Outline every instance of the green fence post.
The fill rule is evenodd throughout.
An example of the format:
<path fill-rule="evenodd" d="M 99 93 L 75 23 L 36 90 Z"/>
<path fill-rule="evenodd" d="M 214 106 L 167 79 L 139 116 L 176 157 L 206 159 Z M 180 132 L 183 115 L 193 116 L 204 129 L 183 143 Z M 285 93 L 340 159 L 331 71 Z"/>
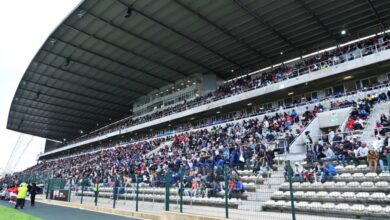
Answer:
<path fill-rule="evenodd" d="M 228 203 L 228 190 L 229 192 L 228 185 L 228 170 L 226 166 L 224 168 L 224 172 L 225 188 L 225 218 L 229 218 Z"/>
<path fill-rule="evenodd" d="M 390 173 L 390 154 L 387 154 L 387 164 L 388 170 Z"/>
<path fill-rule="evenodd" d="M 166 190 L 165 195 L 166 195 L 165 202 L 165 211 L 169 211 L 170 195 L 170 171 L 168 167 L 167 170 L 165 181 Z"/>
<path fill-rule="evenodd" d="M 180 199 L 180 213 L 184 212 L 183 211 L 183 197 L 184 187 L 183 182 L 184 174 L 183 169 L 181 169 L 180 176 L 180 186 L 179 191 L 180 195 L 179 193 Z"/>
<path fill-rule="evenodd" d="M 291 206 L 292 220 L 296 220 L 295 211 L 294 201 L 294 197 L 292 185 L 292 178 L 293 172 L 291 166 L 290 160 L 287 161 L 288 165 L 288 176 L 289 184 L 290 196 Z"/>
<path fill-rule="evenodd" d="M 138 212 L 138 208 L 139 194 L 139 178 L 137 174 L 136 177 L 136 212 Z"/>
<path fill-rule="evenodd" d="M 71 200 L 71 192 L 72 184 L 72 180 L 70 180 L 69 189 L 69 191 L 68 202 L 72 201 Z"/>
<path fill-rule="evenodd" d="M 114 183 L 113 194 L 113 208 L 117 207 L 116 206 L 116 202 L 118 191 L 118 180 L 116 175 L 115 177 Z"/>
<path fill-rule="evenodd" d="M 83 177 L 81 184 L 81 197 L 80 204 L 83 204 L 83 196 L 84 190 L 85 180 Z"/>
<path fill-rule="evenodd" d="M 49 197 L 49 193 L 50 187 L 51 179 L 48 179 L 46 190 L 46 199 L 50 198 Z"/>
<path fill-rule="evenodd" d="M 99 182 L 96 182 L 94 186 L 94 190 L 95 202 L 95 206 L 97 206 L 99 193 L 100 188 L 99 187 Z"/>

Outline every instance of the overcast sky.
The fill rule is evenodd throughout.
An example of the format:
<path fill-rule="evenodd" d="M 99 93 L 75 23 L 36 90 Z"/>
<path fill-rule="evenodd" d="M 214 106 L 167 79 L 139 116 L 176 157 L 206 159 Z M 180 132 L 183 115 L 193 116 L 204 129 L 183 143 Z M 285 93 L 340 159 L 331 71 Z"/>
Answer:
<path fill-rule="evenodd" d="M 1 32 L 0 37 L 0 139 L 1 143 L 0 146 L 1 150 L 0 157 L 0 168 L 5 168 L 7 162 L 14 146 L 20 134 L 6 129 L 8 115 L 11 102 L 19 82 L 23 74 L 31 60 L 48 36 L 63 19 L 79 4 L 80 0 L 0 0 L 0 28 Z M 15 170 L 21 170 L 33 165 L 36 163 L 36 155 L 42 150 L 44 143 L 44 139 L 35 137 Z"/>

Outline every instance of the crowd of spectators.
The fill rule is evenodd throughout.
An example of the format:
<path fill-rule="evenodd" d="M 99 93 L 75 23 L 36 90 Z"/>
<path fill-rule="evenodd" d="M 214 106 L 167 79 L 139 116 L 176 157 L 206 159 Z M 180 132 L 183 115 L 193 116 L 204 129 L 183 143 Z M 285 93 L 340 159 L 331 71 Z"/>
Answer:
<path fill-rule="evenodd" d="M 98 182 L 107 187 L 113 186 L 115 179 L 120 187 L 131 186 L 137 178 L 142 182 L 158 187 L 164 186 L 166 179 L 166 175 L 169 169 L 172 184 L 176 186 L 182 172 L 184 172 L 184 183 L 187 189 L 186 193 L 195 196 L 212 196 L 222 189 L 221 181 L 223 182 L 223 170 L 226 165 L 230 170 L 245 169 L 251 169 L 254 176 L 269 170 L 273 163 L 275 152 L 280 151 L 277 144 L 280 137 L 289 142 L 293 141 L 294 137 L 301 133 L 312 118 L 316 115 L 318 108 L 311 110 L 307 109 L 302 115 L 298 115 L 294 109 L 288 112 L 268 114 L 261 118 L 250 119 L 235 123 L 228 123 L 223 126 L 215 126 L 209 130 L 201 129 L 182 133 L 174 136 L 169 142 L 151 141 L 140 142 L 136 144 L 128 144 L 122 147 L 113 147 L 100 151 L 69 157 L 42 162 L 24 171 L 23 174 L 37 172 L 52 171 L 51 176 L 55 178 L 66 178 L 69 183 L 76 184 L 82 179 L 87 178 L 89 185 Z M 229 174 L 229 196 L 240 196 L 245 189 L 236 171 Z M 156 152 L 148 155 L 151 150 L 155 149 L 162 145 Z"/>
<path fill-rule="evenodd" d="M 324 52 L 289 65 L 282 64 L 274 68 L 268 72 L 261 73 L 260 75 L 255 77 L 251 76 L 246 76 L 227 82 L 215 91 L 198 97 L 190 101 L 184 101 L 183 103 L 160 110 L 156 112 L 135 118 L 130 117 L 119 122 L 108 125 L 103 128 L 80 137 L 66 142 L 66 144 L 76 143 L 81 141 L 135 125 L 140 124 L 176 113 L 225 98 L 243 93 L 252 90 L 285 80 L 290 79 L 305 74 L 316 71 L 351 60 L 374 53 L 377 50 L 382 50 L 390 48 L 390 38 L 389 34 L 384 34 L 367 39 L 328 51 Z"/>

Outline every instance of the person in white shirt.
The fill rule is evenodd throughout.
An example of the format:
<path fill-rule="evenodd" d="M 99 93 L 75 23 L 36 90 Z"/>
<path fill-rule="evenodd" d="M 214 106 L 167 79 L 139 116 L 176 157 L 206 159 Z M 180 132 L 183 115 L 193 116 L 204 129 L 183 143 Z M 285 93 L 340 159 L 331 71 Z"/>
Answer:
<path fill-rule="evenodd" d="M 375 140 L 373 141 L 372 145 L 376 152 L 380 153 L 382 150 L 383 145 L 383 141 L 380 136 L 377 136 Z"/>
<path fill-rule="evenodd" d="M 325 147 L 324 149 L 325 153 L 324 151 L 326 157 L 328 160 L 332 160 L 335 159 L 336 156 L 335 155 L 332 149 L 328 147 Z"/>
<path fill-rule="evenodd" d="M 366 162 L 367 158 L 368 152 L 369 151 L 367 147 L 367 144 L 366 143 L 362 143 L 360 147 L 356 150 L 354 152 L 354 160 L 357 165 L 359 162 L 359 160 L 365 160 Z"/>

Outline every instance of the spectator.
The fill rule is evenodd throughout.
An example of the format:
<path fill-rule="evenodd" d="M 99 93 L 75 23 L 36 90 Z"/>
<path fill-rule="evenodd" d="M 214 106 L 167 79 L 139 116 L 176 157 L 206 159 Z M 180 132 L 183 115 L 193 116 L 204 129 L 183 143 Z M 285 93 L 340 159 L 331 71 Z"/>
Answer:
<path fill-rule="evenodd" d="M 27 184 L 24 182 L 23 182 L 18 189 L 18 194 L 17 192 L 16 200 L 15 209 L 16 209 L 20 206 L 21 209 L 23 209 L 25 204 L 25 197 L 26 199 L 28 189 L 27 188 Z"/>
<path fill-rule="evenodd" d="M 367 161 L 369 166 L 372 171 L 376 172 L 377 168 L 377 165 L 378 157 L 377 153 L 374 148 L 370 148 L 367 156 Z"/>
<path fill-rule="evenodd" d="M 331 163 L 326 159 L 324 159 L 324 165 L 322 174 L 321 178 L 321 182 L 332 181 L 334 176 L 338 175 L 337 174 L 337 172 L 335 168 L 332 163 Z"/>

